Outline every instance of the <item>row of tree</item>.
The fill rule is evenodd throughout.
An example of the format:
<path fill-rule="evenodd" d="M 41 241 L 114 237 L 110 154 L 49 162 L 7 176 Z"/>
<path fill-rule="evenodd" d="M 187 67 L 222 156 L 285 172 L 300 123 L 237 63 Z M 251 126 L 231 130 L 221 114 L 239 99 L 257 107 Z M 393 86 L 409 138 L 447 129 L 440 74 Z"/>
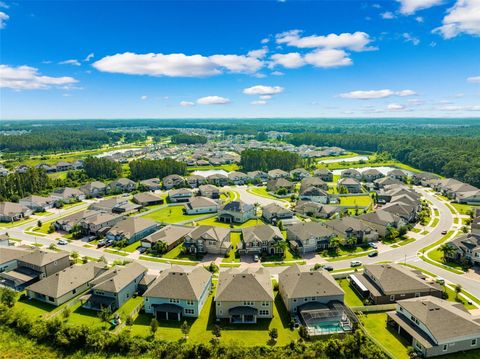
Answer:
<path fill-rule="evenodd" d="M 114 179 L 120 177 L 122 174 L 122 169 L 121 165 L 117 162 L 104 158 L 87 157 L 84 161 L 84 170 L 88 177 L 98 179 Z"/>
<path fill-rule="evenodd" d="M 166 158 L 167 159 L 155 160 L 149 160 L 141 159 L 132 161 L 129 163 L 130 169 L 130 178 L 133 180 L 140 180 L 152 178 L 156 177 L 161 178 L 173 174 L 186 175 L 187 171 L 187 166 L 185 163 L 176 161 L 172 159 Z"/>
<path fill-rule="evenodd" d="M 254 170 L 268 171 L 274 169 L 281 169 L 287 171 L 294 169 L 302 165 L 302 161 L 299 155 L 297 154 L 285 151 L 271 150 L 247 149 L 241 153 L 241 159 L 240 164 L 244 171 L 256 171 Z"/>
<path fill-rule="evenodd" d="M 196 135 L 192 135 L 181 133 L 180 134 L 174 135 L 171 138 L 171 142 L 175 144 L 203 144 L 207 143 L 207 138 L 204 136 Z"/>

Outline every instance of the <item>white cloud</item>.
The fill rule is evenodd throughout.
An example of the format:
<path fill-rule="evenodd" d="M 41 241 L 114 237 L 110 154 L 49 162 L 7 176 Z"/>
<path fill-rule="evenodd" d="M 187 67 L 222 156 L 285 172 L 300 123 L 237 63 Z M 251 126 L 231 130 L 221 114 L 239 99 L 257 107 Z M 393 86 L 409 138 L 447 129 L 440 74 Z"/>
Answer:
<path fill-rule="evenodd" d="M 422 16 L 419 16 L 415 17 L 415 19 L 418 23 L 422 23 L 424 22 L 424 18 Z"/>
<path fill-rule="evenodd" d="M 190 107 L 195 105 L 195 103 L 194 102 L 186 101 L 181 101 L 180 104 L 180 106 L 185 107 Z"/>
<path fill-rule="evenodd" d="M 265 38 L 261 40 L 262 45 L 263 44 L 265 44 L 269 43 L 270 40 L 267 38 Z"/>
<path fill-rule="evenodd" d="M 271 86 L 257 85 L 247 88 L 246 87 L 243 91 L 244 94 L 251 95 L 270 95 L 277 94 L 283 92 L 284 88 L 280 86 Z"/>
<path fill-rule="evenodd" d="M 404 42 L 410 42 L 415 46 L 417 46 L 420 42 L 420 40 L 409 33 L 403 33 L 402 36 L 404 40 Z"/>
<path fill-rule="evenodd" d="M 59 62 L 59 64 L 64 65 L 68 65 L 81 66 L 80 62 L 78 60 L 74 59 L 71 59 L 67 60 Z"/>
<path fill-rule="evenodd" d="M 242 73 L 254 73 L 264 66 L 264 62 L 257 56 L 264 56 L 265 50 L 251 52 L 249 55 L 219 55 L 205 56 L 201 55 L 169 54 L 154 53 L 144 54 L 137 54 L 129 52 L 107 56 L 92 64 L 97 70 L 105 72 L 116 73 L 157 76 L 180 77 L 202 77 L 218 75 L 225 72 Z"/>
<path fill-rule="evenodd" d="M 144 95 L 139 98 L 142 100 L 147 100 L 148 98 L 148 96 Z"/>
<path fill-rule="evenodd" d="M 0 1 L 0 8 L 3 8 L 8 9 L 10 6 L 4 2 L 2 1 Z"/>
<path fill-rule="evenodd" d="M 301 54 L 297 52 L 291 52 L 293 53 L 281 54 L 276 54 L 272 55 L 270 59 L 272 60 L 271 64 L 272 66 L 279 65 L 280 65 L 286 68 L 297 68 L 302 66 L 305 65 L 305 61 L 303 59 Z"/>
<path fill-rule="evenodd" d="M 480 36 L 480 0 L 457 0 L 454 6 L 448 10 L 447 14 L 443 20 L 443 25 L 433 30 L 434 33 L 440 33 L 445 39 L 449 39 L 455 37 L 461 33 L 469 34 L 471 35 Z"/>
<path fill-rule="evenodd" d="M 411 15 L 415 13 L 416 11 L 426 9 L 434 6 L 439 5 L 444 1 L 442 0 L 396 0 L 401 3 L 400 11 L 402 14 L 407 15 Z"/>
<path fill-rule="evenodd" d="M 331 34 L 324 36 L 310 35 L 312 36 L 301 37 L 302 31 L 300 30 L 293 30 L 282 33 L 276 35 L 276 42 L 279 44 L 285 44 L 300 48 L 319 48 L 342 49 L 347 49 L 353 51 L 359 51 L 374 50 L 375 48 L 366 46 L 372 41 L 367 33 L 362 32 L 335 34 Z"/>
<path fill-rule="evenodd" d="M 383 13 L 382 12 L 381 17 L 384 19 L 393 19 L 397 17 L 392 13 L 393 12 L 387 11 Z"/>
<path fill-rule="evenodd" d="M 11 67 L 7 65 L 0 65 L 0 87 L 5 88 L 9 88 L 17 90 L 22 90 L 45 89 L 54 86 L 66 86 L 78 82 L 77 80 L 71 77 L 52 77 L 40 75 L 38 69 L 28 66 Z"/>
<path fill-rule="evenodd" d="M 361 90 L 353 91 L 345 93 L 341 93 L 339 96 L 343 98 L 354 99 L 368 100 L 373 99 L 380 99 L 389 97 L 394 96 L 398 96 L 403 97 L 416 95 L 416 92 L 409 90 L 394 91 L 390 89 L 384 89 L 380 90 Z"/>
<path fill-rule="evenodd" d="M 387 105 L 387 110 L 392 111 L 398 111 L 405 110 L 405 106 L 396 103 L 392 103 Z"/>
<path fill-rule="evenodd" d="M 258 97 L 262 100 L 268 100 L 272 98 L 272 96 L 270 95 L 262 95 Z"/>
<path fill-rule="evenodd" d="M 467 80 L 468 82 L 475 83 L 480 83 L 480 76 L 471 76 L 473 77 L 468 77 Z"/>
<path fill-rule="evenodd" d="M 257 101 L 252 101 L 251 104 L 254 105 L 266 105 L 267 103 L 267 101 L 261 100 L 255 100 Z"/>
<path fill-rule="evenodd" d="M 446 105 L 448 106 L 443 106 L 439 108 L 440 110 L 445 111 L 480 111 L 480 105 L 463 105 L 465 106 L 457 105 Z"/>
<path fill-rule="evenodd" d="M 0 13 L 0 29 L 4 29 L 6 26 L 6 21 L 9 20 L 9 15 L 5 14 L 7 13 L 1 12 Z"/>
<path fill-rule="evenodd" d="M 204 97 L 197 99 L 196 103 L 202 105 L 219 105 L 226 104 L 230 103 L 230 100 L 227 98 L 222 97 L 218 96 L 208 96 Z"/>
<path fill-rule="evenodd" d="M 93 52 L 91 53 L 89 53 L 85 58 L 83 61 L 85 62 L 89 62 L 93 57 L 94 59 L 94 55 L 95 56 Z"/>
<path fill-rule="evenodd" d="M 284 74 L 283 72 L 279 71 L 273 71 L 271 74 L 271 75 L 276 76 L 283 76 Z"/>
<path fill-rule="evenodd" d="M 316 67 L 325 68 L 337 67 L 342 66 L 348 66 L 353 64 L 352 60 L 348 56 L 348 55 L 345 51 L 336 49 L 320 49 L 307 54 L 306 54 L 304 58 L 305 62 L 312 65 Z"/>

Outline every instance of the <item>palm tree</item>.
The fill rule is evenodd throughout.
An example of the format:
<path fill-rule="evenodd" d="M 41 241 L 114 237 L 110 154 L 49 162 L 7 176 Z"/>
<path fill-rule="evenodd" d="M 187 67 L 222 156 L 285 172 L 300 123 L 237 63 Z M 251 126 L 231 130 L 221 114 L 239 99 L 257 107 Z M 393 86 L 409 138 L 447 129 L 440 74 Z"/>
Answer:
<path fill-rule="evenodd" d="M 284 240 L 279 240 L 275 242 L 274 247 L 277 253 L 279 252 L 282 253 L 282 257 L 285 258 L 285 253 L 288 247 L 288 243 Z"/>
<path fill-rule="evenodd" d="M 450 244 L 448 243 L 446 243 L 439 247 L 439 249 L 442 253 L 443 251 L 443 260 L 447 262 L 447 258 L 452 257 L 455 252 L 456 252 L 456 248 L 454 247 Z"/>
<path fill-rule="evenodd" d="M 329 247 L 333 250 L 335 254 L 338 254 L 338 252 L 341 242 L 340 244 L 340 239 L 338 237 L 334 237 L 330 239 L 329 243 Z"/>
<path fill-rule="evenodd" d="M 462 286 L 459 284 L 457 284 L 454 289 L 456 294 L 455 299 L 458 300 L 458 297 L 462 290 Z"/>

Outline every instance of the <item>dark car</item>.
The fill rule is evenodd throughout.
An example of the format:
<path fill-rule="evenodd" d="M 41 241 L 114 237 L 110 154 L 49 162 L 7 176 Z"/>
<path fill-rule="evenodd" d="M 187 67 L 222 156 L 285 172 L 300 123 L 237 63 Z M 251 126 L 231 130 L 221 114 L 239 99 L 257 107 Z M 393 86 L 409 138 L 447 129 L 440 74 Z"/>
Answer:
<path fill-rule="evenodd" d="M 370 257 L 374 257 L 378 256 L 378 252 L 376 251 L 372 252 L 371 252 L 367 255 Z"/>
<path fill-rule="evenodd" d="M 327 265 L 323 267 L 325 270 L 329 271 L 333 271 L 334 268 L 330 265 Z"/>
<path fill-rule="evenodd" d="M 441 232 L 442 235 L 446 235 L 447 234 L 447 230 L 445 230 Z"/>
<path fill-rule="evenodd" d="M 106 240 L 100 240 L 97 245 L 97 248 L 100 248 L 105 246 L 106 242 Z"/>

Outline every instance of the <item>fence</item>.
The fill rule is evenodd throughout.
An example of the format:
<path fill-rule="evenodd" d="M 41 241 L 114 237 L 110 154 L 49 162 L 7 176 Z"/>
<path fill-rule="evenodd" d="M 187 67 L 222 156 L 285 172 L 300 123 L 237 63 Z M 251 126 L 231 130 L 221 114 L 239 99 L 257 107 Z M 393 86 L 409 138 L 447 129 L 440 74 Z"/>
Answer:
<path fill-rule="evenodd" d="M 357 312 L 368 313 L 375 312 L 379 312 L 395 310 L 396 306 L 396 304 L 386 304 L 382 305 L 377 305 L 361 306 L 351 307 L 352 311 Z"/>

